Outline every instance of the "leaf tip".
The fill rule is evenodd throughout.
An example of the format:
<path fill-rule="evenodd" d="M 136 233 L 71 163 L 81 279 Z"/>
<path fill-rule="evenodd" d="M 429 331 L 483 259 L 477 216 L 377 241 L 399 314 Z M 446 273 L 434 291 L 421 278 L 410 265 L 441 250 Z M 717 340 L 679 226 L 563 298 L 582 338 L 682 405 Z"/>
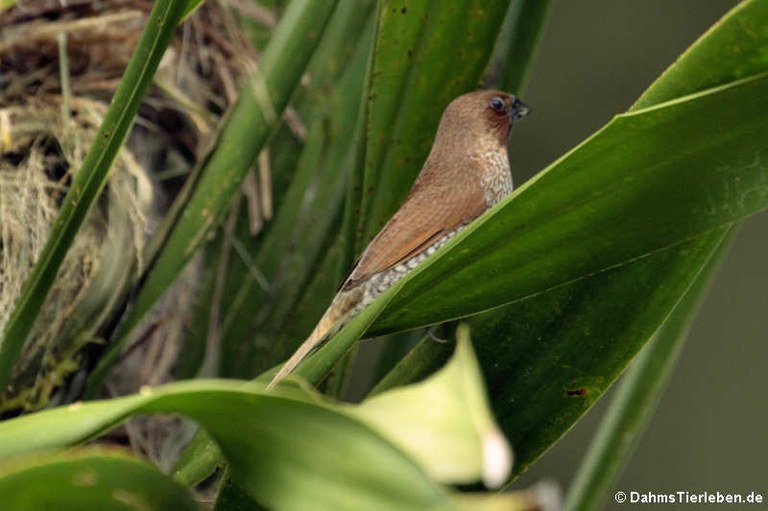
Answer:
<path fill-rule="evenodd" d="M 483 457 L 482 480 L 486 487 L 495 489 L 501 487 L 507 480 L 510 474 L 513 464 L 513 455 L 511 447 L 504 436 L 495 427 L 484 435 L 483 442 Z"/>

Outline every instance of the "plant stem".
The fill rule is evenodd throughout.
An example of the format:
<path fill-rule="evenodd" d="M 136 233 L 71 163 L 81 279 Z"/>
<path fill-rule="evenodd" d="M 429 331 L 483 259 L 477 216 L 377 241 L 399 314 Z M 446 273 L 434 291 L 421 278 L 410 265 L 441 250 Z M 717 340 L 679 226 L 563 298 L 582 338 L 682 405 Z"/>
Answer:
<path fill-rule="evenodd" d="M 495 48 L 493 57 L 486 72 L 485 83 L 486 87 L 495 87 L 509 92 L 520 93 L 524 86 L 549 12 L 550 0 L 513 0 L 510 4 Z"/>

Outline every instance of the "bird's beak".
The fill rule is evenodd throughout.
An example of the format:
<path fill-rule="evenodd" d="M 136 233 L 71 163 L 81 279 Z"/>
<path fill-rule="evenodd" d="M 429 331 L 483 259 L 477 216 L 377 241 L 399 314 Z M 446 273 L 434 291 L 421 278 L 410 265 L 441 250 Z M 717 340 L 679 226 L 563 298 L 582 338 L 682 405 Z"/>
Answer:
<path fill-rule="evenodd" d="M 513 100 L 509 112 L 509 119 L 510 125 L 516 120 L 526 116 L 530 113 L 530 108 L 524 103 L 517 98 L 513 96 Z"/>

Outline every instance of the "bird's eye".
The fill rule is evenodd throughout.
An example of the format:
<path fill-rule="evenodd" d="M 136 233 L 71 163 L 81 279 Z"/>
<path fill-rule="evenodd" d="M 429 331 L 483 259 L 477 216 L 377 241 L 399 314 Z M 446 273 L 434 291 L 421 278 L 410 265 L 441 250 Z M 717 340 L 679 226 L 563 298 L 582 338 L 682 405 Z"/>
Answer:
<path fill-rule="evenodd" d="M 489 107 L 494 111 L 498 113 L 503 113 L 505 109 L 505 102 L 501 97 L 495 96 L 490 99 L 489 103 Z"/>

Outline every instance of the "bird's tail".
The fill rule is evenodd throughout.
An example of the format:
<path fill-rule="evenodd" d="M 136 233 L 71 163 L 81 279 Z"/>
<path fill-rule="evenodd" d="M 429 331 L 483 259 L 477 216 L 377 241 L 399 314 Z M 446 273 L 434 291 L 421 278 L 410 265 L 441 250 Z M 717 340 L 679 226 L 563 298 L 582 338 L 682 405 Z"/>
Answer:
<path fill-rule="evenodd" d="M 272 388 L 281 380 L 294 371 L 299 364 L 316 349 L 320 347 L 327 339 L 341 328 L 353 314 L 355 307 L 360 301 L 360 290 L 354 289 L 350 291 L 342 291 L 336 296 L 331 304 L 308 337 L 297 350 L 284 364 L 271 380 L 267 388 Z"/>

